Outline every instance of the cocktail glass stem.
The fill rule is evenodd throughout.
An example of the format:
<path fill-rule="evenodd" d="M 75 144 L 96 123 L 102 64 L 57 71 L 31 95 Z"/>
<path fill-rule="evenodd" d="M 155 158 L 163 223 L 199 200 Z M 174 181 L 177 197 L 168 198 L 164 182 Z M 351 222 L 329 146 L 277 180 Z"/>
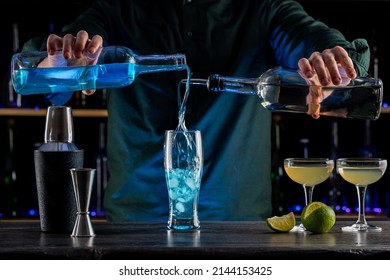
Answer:
<path fill-rule="evenodd" d="M 350 226 L 342 227 L 343 232 L 344 231 L 380 231 L 383 229 L 382 228 L 372 225 L 368 224 L 365 217 L 365 198 L 367 187 L 367 185 L 360 185 L 358 186 L 356 185 L 358 200 L 358 219 L 355 223 Z"/>
<path fill-rule="evenodd" d="M 365 216 L 365 197 L 367 186 L 356 186 L 357 190 L 358 200 L 358 219 L 356 223 L 359 225 L 365 225 L 367 224 Z"/>
<path fill-rule="evenodd" d="M 312 198 L 314 186 L 304 185 L 303 185 L 305 201 L 305 206 L 310 203 L 312 202 Z M 302 223 L 298 225 L 292 230 L 295 231 L 304 231 L 306 230 Z"/>
<path fill-rule="evenodd" d="M 305 206 L 313 201 L 312 200 L 314 186 L 303 185 L 304 189 L 305 201 Z"/>

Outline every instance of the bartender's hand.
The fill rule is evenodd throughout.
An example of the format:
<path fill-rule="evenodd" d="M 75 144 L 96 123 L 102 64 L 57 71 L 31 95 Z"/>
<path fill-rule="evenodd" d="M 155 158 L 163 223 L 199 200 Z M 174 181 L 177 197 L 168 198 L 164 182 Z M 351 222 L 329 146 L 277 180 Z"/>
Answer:
<path fill-rule="evenodd" d="M 49 56 L 48 63 L 50 63 L 50 57 L 54 57 L 54 56 L 58 50 L 62 50 L 62 55 L 64 59 L 68 60 L 73 58 L 77 61 L 86 61 L 85 64 L 95 64 L 103 44 L 103 40 L 100 35 L 96 35 L 89 39 L 89 35 L 86 31 L 82 30 L 75 36 L 71 34 L 67 34 L 62 37 L 60 37 L 54 34 L 49 35 L 47 42 L 47 51 Z M 88 90 L 83 90 L 83 94 L 89 95 L 94 93 L 96 89 L 92 89 Z"/>
<path fill-rule="evenodd" d="M 313 84 L 324 86 L 340 85 L 348 80 L 356 78 L 356 72 L 352 61 L 345 49 L 337 45 L 336 47 L 319 52 L 314 52 L 308 59 L 304 58 L 299 60 L 298 64 L 301 74 Z M 319 118 L 321 95 L 314 90 L 311 93 L 308 113 L 315 119 Z"/>

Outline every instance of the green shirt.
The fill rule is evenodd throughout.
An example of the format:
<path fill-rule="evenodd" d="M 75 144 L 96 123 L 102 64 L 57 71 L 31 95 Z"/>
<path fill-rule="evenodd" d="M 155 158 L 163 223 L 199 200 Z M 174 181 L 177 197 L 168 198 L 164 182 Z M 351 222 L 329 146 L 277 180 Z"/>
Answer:
<path fill-rule="evenodd" d="M 81 29 L 87 30 L 90 35 L 100 34 L 104 40 L 104 45 L 125 45 L 140 55 L 185 53 L 193 78 L 206 78 L 211 74 L 242 77 L 258 77 L 266 70 L 277 65 L 288 68 L 297 68 L 297 63 L 300 58 L 309 56 L 313 52 L 339 45 L 347 49 L 355 64 L 359 75 L 365 75 L 369 65 L 369 49 L 365 40 L 347 42 L 341 33 L 309 17 L 298 3 L 288 0 L 199 0 L 175 1 L 136 0 L 130 1 L 108 0 L 97 0 L 93 6 L 78 18 L 75 22 L 64 28 L 63 33 L 75 33 Z M 271 197 L 270 157 L 271 149 L 270 133 L 271 113 L 262 107 L 257 96 L 236 95 L 228 93 L 211 93 L 201 86 L 193 86 L 190 91 L 185 119 L 187 128 L 202 130 L 204 150 L 204 169 L 199 201 L 199 220 L 258 220 L 270 217 L 272 208 Z M 163 161 L 163 140 L 165 129 L 175 129 L 178 123 L 177 83 L 187 75 L 183 71 L 139 75 L 131 85 L 125 88 L 110 90 L 108 101 L 108 156 L 109 180 L 105 195 L 105 210 L 109 220 L 168 220 L 168 200 Z"/>

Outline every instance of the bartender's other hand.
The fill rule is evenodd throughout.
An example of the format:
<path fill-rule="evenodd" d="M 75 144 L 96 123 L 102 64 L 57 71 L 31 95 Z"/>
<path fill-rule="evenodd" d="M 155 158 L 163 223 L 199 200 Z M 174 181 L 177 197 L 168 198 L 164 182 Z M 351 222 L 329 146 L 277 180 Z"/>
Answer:
<path fill-rule="evenodd" d="M 310 81 L 310 84 L 315 84 L 322 86 L 340 85 L 348 82 L 352 79 L 356 78 L 356 72 L 352 61 L 345 49 L 339 46 L 330 49 L 326 49 L 321 52 L 315 52 L 308 58 L 301 58 L 298 63 L 301 74 Z M 313 92 L 314 96 L 312 98 L 313 103 L 309 103 L 309 107 L 308 114 L 312 115 L 313 118 L 319 118 L 320 108 L 320 101 L 318 98 L 318 93 Z M 315 102 L 316 99 L 319 102 Z"/>

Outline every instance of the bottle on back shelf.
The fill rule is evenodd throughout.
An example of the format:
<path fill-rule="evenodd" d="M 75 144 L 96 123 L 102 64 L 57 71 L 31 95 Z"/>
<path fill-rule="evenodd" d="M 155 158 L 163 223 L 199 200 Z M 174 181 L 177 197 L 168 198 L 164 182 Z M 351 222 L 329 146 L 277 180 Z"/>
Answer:
<path fill-rule="evenodd" d="M 271 150 L 272 148 L 271 159 L 271 172 L 272 194 L 273 215 L 278 216 L 284 214 L 286 210 L 286 205 L 285 180 L 286 175 L 285 173 L 283 164 L 282 141 L 282 136 L 283 131 L 282 116 L 277 113 L 272 116 L 272 125 L 271 136 L 272 142 Z"/>
<path fill-rule="evenodd" d="M 106 128 L 107 124 L 106 120 L 101 120 L 98 125 L 98 147 L 93 156 L 96 172 L 93 190 L 92 194 L 91 205 L 91 209 L 94 213 L 90 212 L 94 215 L 101 217 L 105 215 L 103 203 L 104 192 L 105 192 L 107 186 L 108 174 L 107 160 L 106 139 Z"/>
<path fill-rule="evenodd" d="M 2 148 L 2 164 L 0 172 L 0 176 L 1 180 L 0 185 L 0 218 L 14 218 L 19 217 L 20 213 L 19 188 L 20 190 L 19 181 L 19 173 L 17 169 L 17 162 L 15 150 L 15 120 L 11 118 L 7 118 L 5 121 L 5 125 L 6 132 L 4 136 L 5 144 Z"/>

